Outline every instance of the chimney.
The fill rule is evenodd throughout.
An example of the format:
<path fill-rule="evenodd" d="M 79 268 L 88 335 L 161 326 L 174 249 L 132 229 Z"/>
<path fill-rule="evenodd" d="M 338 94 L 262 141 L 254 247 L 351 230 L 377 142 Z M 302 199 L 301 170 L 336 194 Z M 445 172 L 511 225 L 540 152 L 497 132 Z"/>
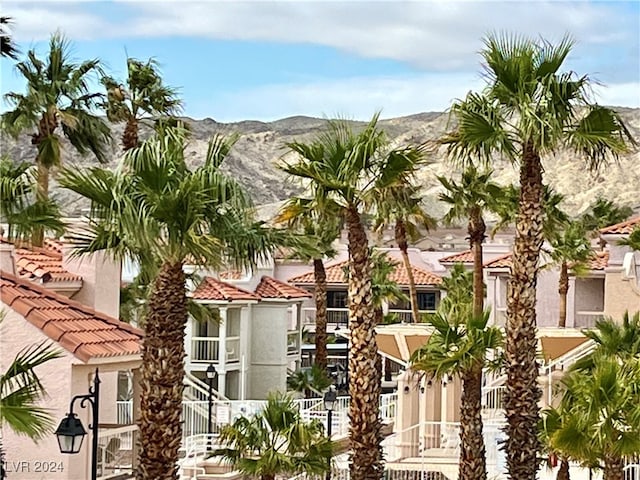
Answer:
<path fill-rule="evenodd" d="M 69 272 L 79 275 L 83 278 L 82 288 L 71 298 L 97 311 L 119 319 L 120 288 L 121 282 L 121 267 L 120 262 L 113 259 L 103 251 L 71 258 L 71 249 L 66 246 L 63 250 L 63 268 Z"/>
<path fill-rule="evenodd" d="M 0 271 L 14 275 L 15 275 L 14 254 L 14 248 L 13 244 L 3 241 L 5 240 L 0 239 Z"/>

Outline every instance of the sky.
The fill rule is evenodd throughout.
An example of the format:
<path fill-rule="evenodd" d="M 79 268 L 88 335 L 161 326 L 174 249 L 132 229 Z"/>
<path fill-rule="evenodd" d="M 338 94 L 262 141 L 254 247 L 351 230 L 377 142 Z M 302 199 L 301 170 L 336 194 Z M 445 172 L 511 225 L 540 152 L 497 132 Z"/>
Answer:
<path fill-rule="evenodd" d="M 588 74 L 598 82 L 594 93 L 601 104 L 640 108 L 640 0 L 623 2 L 607 1 L 457 1 L 440 0 L 408 1 L 261 1 L 224 0 L 198 1 L 12 1 L 2 0 L 2 15 L 14 17 L 13 35 L 24 53 L 31 48 L 43 54 L 50 34 L 59 28 L 73 43 L 73 57 L 78 60 L 99 57 L 107 71 L 118 79 L 124 77 L 127 56 L 145 60 L 153 56 L 160 64 L 166 83 L 179 89 L 186 115 L 199 119 L 208 117 L 223 122 L 246 120 L 268 121 L 296 115 L 366 119 L 380 109 L 384 118 L 448 109 L 454 99 L 483 86 L 481 58 L 482 38 L 489 32 L 516 33 L 557 42 L 567 33 L 577 42 L 565 65 L 580 74 Z M 24 90 L 24 85 L 10 60 L 0 60 L 1 92 Z"/>

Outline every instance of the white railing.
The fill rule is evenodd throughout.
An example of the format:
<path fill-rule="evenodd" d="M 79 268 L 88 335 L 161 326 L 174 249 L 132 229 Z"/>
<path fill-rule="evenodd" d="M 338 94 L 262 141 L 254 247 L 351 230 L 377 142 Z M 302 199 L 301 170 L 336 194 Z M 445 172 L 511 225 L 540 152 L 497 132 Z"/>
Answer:
<path fill-rule="evenodd" d="M 506 388 L 503 384 L 498 386 L 488 387 L 482 387 L 482 407 L 483 411 L 489 410 L 499 410 L 503 409 L 503 396 Z"/>
<path fill-rule="evenodd" d="M 192 345 L 191 358 L 192 362 L 219 362 L 219 338 L 215 337 L 191 337 Z"/>
<path fill-rule="evenodd" d="M 574 323 L 575 327 L 590 328 L 594 328 L 597 321 L 604 317 L 604 312 L 600 311 L 576 311 L 575 314 L 575 321 Z"/>
<path fill-rule="evenodd" d="M 133 401 L 131 400 L 116 401 L 117 415 L 117 425 L 128 425 L 133 423 Z"/>
<path fill-rule="evenodd" d="M 389 309 L 388 312 L 389 314 L 393 314 L 397 316 L 398 320 L 404 323 L 413 323 L 413 315 L 411 310 L 397 309 Z M 425 315 L 435 313 L 435 310 L 419 310 L 420 318 L 421 316 L 420 322 L 422 319 Z"/>
<path fill-rule="evenodd" d="M 397 393 L 391 393 L 389 394 L 382 394 L 380 397 L 380 414 L 382 422 L 391 422 L 395 421 L 398 397 Z"/>
<path fill-rule="evenodd" d="M 299 331 L 295 330 L 296 331 L 287 331 L 287 354 L 298 353 L 300 350 L 300 335 Z"/>
<path fill-rule="evenodd" d="M 327 323 L 331 324 L 348 325 L 348 314 L 349 312 L 348 308 L 327 308 Z M 313 307 L 304 307 L 302 310 L 303 316 L 302 314 L 303 324 L 310 326 L 315 325 L 315 319 L 316 309 Z"/>
<path fill-rule="evenodd" d="M 183 442 L 182 447 L 185 452 L 184 456 L 178 463 L 179 469 L 179 473 L 181 480 L 195 480 L 200 475 L 206 474 L 206 469 L 198 464 L 205 459 L 207 453 L 221 447 L 218 434 L 198 434 L 186 438 Z M 228 472 L 233 470 L 229 465 L 222 469 Z"/>
<path fill-rule="evenodd" d="M 100 428 L 98 431 L 98 479 L 105 479 L 115 474 L 132 472 L 135 465 L 135 457 L 133 449 L 135 444 L 138 430 L 137 425 L 128 425 L 115 428 Z"/>
<path fill-rule="evenodd" d="M 548 388 L 547 389 L 547 399 L 548 405 L 551 405 L 553 400 L 553 372 L 557 370 L 563 371 L 580 360 L 586 357 L 592 353 L 596 347 L 594 340 L 587 340 L 577 347 L 563 355 L 542 366 L 542 370 L 541 374 L 547 377 Z"/>
<path fill-rule="evenodd" d="M 240 337 L 226 337 L 226 362 L 236 362 L 240 361 Z"/>
<path fill-rule="evenodd" d="M 624 480 L 640 480 L 640 464 L 629 464 L 624 467 Z"/>

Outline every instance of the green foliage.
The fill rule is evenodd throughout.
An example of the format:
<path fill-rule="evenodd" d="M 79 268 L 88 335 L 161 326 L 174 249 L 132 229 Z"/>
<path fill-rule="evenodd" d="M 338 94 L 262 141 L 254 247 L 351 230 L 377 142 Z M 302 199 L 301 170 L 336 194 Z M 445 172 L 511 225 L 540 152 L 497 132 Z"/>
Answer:
<path fill-rule="evenodd" d="M 593 256 L 593 250 L 587 237 L 582 223 L 578 221 L 575 221 L 566 223 L 564 228 L 556 231 L 550 240 L 552 250 L 548 253 L 555 264 L 567 264 L 576 275 L 585 274 L 588 269 L 588 262 Z"/>
<path fill-rule="evenodd" d="M 628 206 L 618 206 L 612 201 L 599 196 L 595 202 L 591 205 L 587 211 L 583 213 L 581 219 L 584 227 L 587 232 L 594 232 L 604 227 L 622 222 L 633 214 L 633 209 Z"/>
<path fill-rule="evenodd" d="M 55 236 L 61 236 L 66 226 L 61 219 L 61 214 L 58 206 L 52 199 L 38 199 L 36 195 L 36 187 L 35 168 L 26 163 L 15 164 L 9 159 L 4 157 L 0 159 L 0 221 L 7 223 L 8 227 L 6 237 L 10 240 L 29 241 L 36 230 L 41 229 Z"/>
<path fill-rule="evenodd" d="M 629 234 L 628 238 L 620 240 L 618 243 L 619 245 L 631 247 L 630 248 L 635 251 L 640 251 L 640 227 L 637 227 Z"/>
<path fill-rule="evenodd" d="M 285 232 L 267 228 L 263 223 L 254 221 L 251 201 L 241 186 L 221 171 L 220 167 L 235 141 L 235 137 L 227 138 L 216 136 L 211 139 L 204 164 L 193 170 L 188 169 L 184 154 L 186 142 L 184 129 L 167 127 L 145 142 L 125 155 L 122 165 L 115 171 L 97 168 L 86 171 L 65 169 L 60 176 L 60 184 L 91 200 L 90 222 L 84 231 L 69 236 L 76 246 L 76 255 L 106 249 L 117 258 L 134 260 L 140 265 L 149 266 L 151 272 L 164 262 L 185 262 L 217 268 L 227 264 L 239 268 L 251 268 L 257 261 L 265 259 L 276 245 L 295 243 L 296 239 Z"/>
<path fill-rule="evenodd" d="M 541 155 L 551 154 L 560 148 L 567 148 L 584 157 L 593 169 L 610 158 L 616 158 L 635 142 L 619 115 L 611 109 L 590 103 L 592 80 L 587 76 L 577 76 L 573 71 L 563 72 L 562 67 L 574 43 L 568 36 L 555 45 L 542 39 L 534 39 L 519 35 L 496 34 L 485 37 L 485 46 L 481 53 L 484 61 L 486 88 L 480 93 L 470 92 L 463 100 L 455 101 L 450 111 L 457 124 L 441 141 L 447 146 L 449 155 L 456 161 L 464 163 L 471 161 L 491 162 L 495 154 L 515 162 L 520 160 L 525 144 Z"/>
<path fill-rule="evenodd" d="M 250 418 L 240 417 L 221 431 L 220 442 L 228 447 L 214 451 L 214 455 L 220 455 L 237 469 L 246 475 L 263 478 L 273 478 L 277 475 L 293 476 L 300 473 L 315 474 L 323 474 L 328 470 L 333 450 L 332 442 L 324 434 L 324 428 L 321 422 L 317 420 L 306 422 L 302 420 L 298 409 L 288 396 L 280 394 L 271 394 L 263 411 Z"/>
<path fill-rule="evenodd" d="M 17 434 L 28 436 L 34 440 L 40 440 L 52 430 L 54 420 L 48 415 L 48 410 L 37 405 L 47 396 L 45 390 L 35 370 L 47 362 L 61 356 L 61 352 L 53 348 L 45 342 L 25 348 L 18 354 L 0 377 L 0 426 L 7 426 Z M 4 315 L 3 311 L 0 315 L 0 321 Z"/>
<path fill-rule="evenodd" d="M 455 264 L 450 277 L 443 280 L 447 295 L 441 302 L 436 313 L 428 316 L 428 322 L 434 330 L 426 344 L 414 352 L 411 359 L 413 369 L 424 372 L 440 379 L 446 375 L 459 375 L 479 364 L 485 366 L 489 352 L 496 352 L 502 346 L 503 334 L 499 327 L 488 326 L 489 312 L 485 311 L 481 317 L 474 317 L 472 313 L 473 309 L 472 288 L 472 272 L 465 272 L 463 265 Z"/>
<path fill-rule="evenodd" d="M 3 129 L 15 137 L 26 130 L 38 130 L 33 138 L 38 147 L 37 162 L 48 167 L 60 165 L 61 156 L 60 137 L 54 130 L 42 131 L 39 122 L 46 117 L 54 129 L 60 124 L 63 134 L 80 154 L 93 153 L 100 162 L 109 161 L 107 149 L 111 137 L 108 125 L 95 113 L 102 99 L 102 95 L 91 91 L 92 82 L 102 75 L 101 63 L 96 59 L 75 63 L 70 57 L 71 45 L 59 32 L 51 36 L 47 58 L 43 60 L 39 58 L 35 50 L 29 50 L 25 59 L 16 65 L 16 69 L 26 82 L 26 93 L 22 94 L 10 92 L 5 95 L 5 99 L 9 105 L 9 110 L 2 114 Z"/>
<path fill-rule="evenodd" d="M 126 86 L 121 84 L 113 77 L 105 76 L 100 80 L 107 90 L 106 102 L 102 103 L 109 120 L 113 122 L 127 121 L 131 118 L 140 119 L 145 116 L 166 115 L 174 115 L 180 112 L 181 102 L 177 97 L 177 90 L 164 85 L 159 69 L 159 65 L 155 59 L 150 59 L 145 62 L 132 58 L 127 58 L 127 73 Z"/>
<path fill-rule="evenodd" d="M 325 370 L 320 368 L 316 364 L 311 367 L 305 367 L 292 372 L 291 372 L 287 378 L 287 385 L 288 389 L 296 392 L 305 393 L 312 391 L 318 394 L 324 391 L 331 386 L 332 382 Z"/>
<path fill-rule="evenodd" d="M 375 306 L 381 308 L 383 303 L 409 302 L 409 299 L 396 282 L 391 280 L 390 277 L 397 267 L 398 261 L 389 258 L 385 253 L 371 249 L 370 261 L 372 266 L 371 270 L 372 284 L 372 301 Z"/>
<path fill-rule="evenodd" d="M 19 51 L 12 39 L 8 27 L 12 22 L 11 17 L 2 16 L 0 19 L 0 56 L 8 58 L 15 59 L 14 60 L 18 58 Z"/>

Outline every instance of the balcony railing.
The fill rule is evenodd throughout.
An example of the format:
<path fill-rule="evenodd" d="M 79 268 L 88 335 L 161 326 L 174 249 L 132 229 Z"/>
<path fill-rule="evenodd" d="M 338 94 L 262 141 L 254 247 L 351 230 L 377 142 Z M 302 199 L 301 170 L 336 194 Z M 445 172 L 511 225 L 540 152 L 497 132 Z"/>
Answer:
<path fill-rule="evenodd" d="M 216 362 L 220 361 L 220 342 L 218 337 L 192 337 L 192 344 L 191 361 L 195 363 Z M 226 342 L 226 362 L 236 362 L 240 360 L 240 337 L 227 337 Z"/>
<path fill-rule="evenodd" d="M 591 328 L 595 327 L 596 322 L 604 317 L 604 312 L 600 311 L 577 311 L 575 314 L 575 326 L 583 328 Z"/>
<path fill-rule="evenodd" d="M 349 308 L 327 308 L 327 324 L 334 325 L 347 326 L 348 322 Z M 312 307 L 303 308 L 303 324 L 307 326 L 315 326 L 316 309 Z M 411 310 L 389 309 L 388 313 L 397 315 L 399 321 L 406 323 L 412 323 L 413 319 Z M 421 316 L 431 313 L 435 313 L 435 310 L 420 310 L 419 312 Z"/>
<path fill-rule="evenodd" d="M 403 323 L 413 323 L 413 318 L 412 311 L 410 310 L 391 309 L 387 312 L 390 314 L 396 315 L 398 320 Z M 420 317 L 420 321 L 424 320 L 425 315 L 435 313 L 435 310 L 419 310 Z"/>
<path fill-rule="evenodd" d="M 299 331 L 295 330 L 293 331 L 288 331 L 287 336 L 287 354 L 297 354 L 300 350 L 300 335 Z"/>

